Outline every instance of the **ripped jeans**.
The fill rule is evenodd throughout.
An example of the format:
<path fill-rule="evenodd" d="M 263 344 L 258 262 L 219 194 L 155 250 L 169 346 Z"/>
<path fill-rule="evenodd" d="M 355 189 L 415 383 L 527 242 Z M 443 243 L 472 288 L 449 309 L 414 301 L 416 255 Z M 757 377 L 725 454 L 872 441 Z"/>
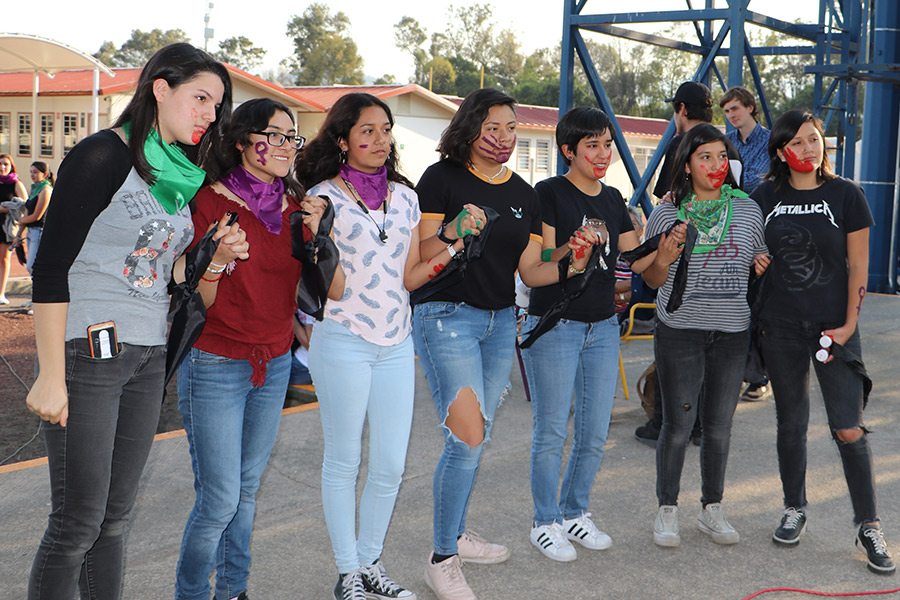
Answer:
<path fill-rule="evenodd" d="M 806 507 L 807 436 L 810 406 L 809 381 L 811 362 L 817 377 L 829 424 L 840 454 L 856 523 L 878 520 L 872 458 L 866 434 L 850 443 L 840 441 L 834 432 L 863 426 L 863 381 L 840 359 L 824 364 L 812 358 L 819 347 L 818 340 L 822 331 L 841 324 L 766 318 L 762 320 L 761 342 L 775 397 L 777 424 L 777 447 L 785 507 Z M 862 356 L 858 327 L 844 347 L 858 356 Z"/>
<path fill-rule="evenodd" d="M 429 302 L 414 307 L 413 332 L 416 352 L 431 389 L 445 438 L 444 449 L 436 469 L 433 482 L 434 508 L 434 553 L 448 555 L 457 553 L 457 539 L 466 531 L 466 514 L 484 444 L 489 439 L 495 412 L 500 403 L 501 394 L 509 378 L 514 356 L 515 338 L 515 317 L 513 307 L 494 311 L 475 308 L 464 303 Z M 484 442 L 472 448 L 456 436 L 445 425 L 449 410 L 459 391 L 466 387 L 470 387 L 478 399 L 485 422 Z"/>

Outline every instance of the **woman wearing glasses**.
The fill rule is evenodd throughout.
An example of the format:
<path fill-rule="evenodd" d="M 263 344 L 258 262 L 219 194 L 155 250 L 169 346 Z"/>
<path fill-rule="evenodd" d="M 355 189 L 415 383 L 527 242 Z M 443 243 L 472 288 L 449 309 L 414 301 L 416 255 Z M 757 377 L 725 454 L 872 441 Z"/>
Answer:
<path fill-rule="evenodd" d="M 235 112 L 207 172 L 214 183 L 200 189 L 194 200 L 193 222 L 198 232 L 204 232 L 226 212 L 235 212 L 251 247 L 249 259 L 239 265 L 211 264 L 198 287 L 209 309 L 204 330 L 180 368 L 178 378 L 179 407 L 190 446 L 196 500 L 185 527 L 176 576 L 176 599 L 209 599 L 209 573 L 215 569 L 217 600 L 245 599 L 250 562 L 249 548 L 255 507 L 255 494 L 274 443 L 290 375 L 292 328 L 301 263 L 291 256 L 290 215 L 304 209 L 305 237 L 316 231 L 326 203 L 323 199 L 306 197 L 290 171 L 296 153 L 306 140 L 298 134 L 289 108 L 271 99 L 256 99 L 243 103 Z"/>

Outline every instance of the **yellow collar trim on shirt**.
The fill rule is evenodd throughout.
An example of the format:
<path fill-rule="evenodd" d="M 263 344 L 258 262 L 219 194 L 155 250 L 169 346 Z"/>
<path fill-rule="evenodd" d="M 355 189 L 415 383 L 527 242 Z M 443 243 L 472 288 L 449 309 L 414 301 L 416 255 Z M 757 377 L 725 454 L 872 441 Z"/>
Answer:
<path fill-rule="evenodd" d="M 472 166 L 468 166 L 468 171 L 484 182 L 494 185 L 502 184 L 510 180 L 512 176 L 512 170 L 508 167 L 505 168 L 503 175 L 497 177 L 492 180 L 477 171 Z"/>

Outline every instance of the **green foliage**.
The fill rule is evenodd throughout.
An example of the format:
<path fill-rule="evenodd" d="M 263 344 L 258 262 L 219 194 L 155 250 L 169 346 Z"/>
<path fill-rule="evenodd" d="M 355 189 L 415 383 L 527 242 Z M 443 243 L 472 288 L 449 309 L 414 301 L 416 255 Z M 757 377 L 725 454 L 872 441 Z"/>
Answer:
<path fill-rule="evenodd" d="M 385 74 L 375 80 L 374 83 L 376 85 L 383 85 L 394 84 L 398 83 L 395 77 L 391 74 Z"/>
<path fill-rule="evenodd" d="M 347 33 L 350 23 L 346 14 L 340 11 L 332 15 L 327 5 L 320 3 L 313 3 L 304 12 L 302 16 L 293 16 L 287 27 L 287 35 L 294 40 L 295 51 L 293 56 L 282 61 L 283 65 L 293 70 L 296 85 L 332 85 L 336 83 L 357 85 L 363 82 L 363 60 L 359 55 L 357 46 Z"/>
<path fill-rule="evenodd" d="M 229 38 L 219 43 L 219 51 L 212 55 L 219 61 L 224 62 L 248 72 L 255 71 L 261 66 L 267 52 L 265 49 L 254 47 L 252 41 L 243 36 Z"/>
<path fill-rule="evenodd" d="M 111 41 L 105 41 L 93 56 L 108 66 L 113 68 L 142 67 L 153 54 L 160 49 L 172 43 L 190 41 L 185 32 L 180 29 L 174 29 L 165 31 L 157 29 L 147 32 L 136 29 L 132 31 L 131 38 L 124 43 L 117 49 Z"/>
<path fill-rule="evenodd" d="M 425 75 L 426 81 L 430 84 L 430 88 L 434 93 L 443 94 L 456 94 L 456 86 L 457 74 L 453 64 L 445 58 L 437 57 L 428 62 L 425 66 Z"/>

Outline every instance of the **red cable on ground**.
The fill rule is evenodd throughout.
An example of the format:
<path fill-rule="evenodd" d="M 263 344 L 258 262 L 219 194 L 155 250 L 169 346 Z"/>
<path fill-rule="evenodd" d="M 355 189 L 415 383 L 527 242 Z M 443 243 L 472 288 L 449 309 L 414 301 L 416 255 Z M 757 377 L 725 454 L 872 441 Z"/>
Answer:
<path fill-rule="evenodd" d="M 831 597 L 849 597 L 860 596 L 879 595 L 900 593 L 900 588 L 887 590 L 858 592 L 836 593 L 823 592 L 811 590 L 807 590 L 798 588 L 769 588 L 754 593 L 741 600 L 750 600 L 766 593 L 775 592 L 792 592 L 818 596 Z"/>

